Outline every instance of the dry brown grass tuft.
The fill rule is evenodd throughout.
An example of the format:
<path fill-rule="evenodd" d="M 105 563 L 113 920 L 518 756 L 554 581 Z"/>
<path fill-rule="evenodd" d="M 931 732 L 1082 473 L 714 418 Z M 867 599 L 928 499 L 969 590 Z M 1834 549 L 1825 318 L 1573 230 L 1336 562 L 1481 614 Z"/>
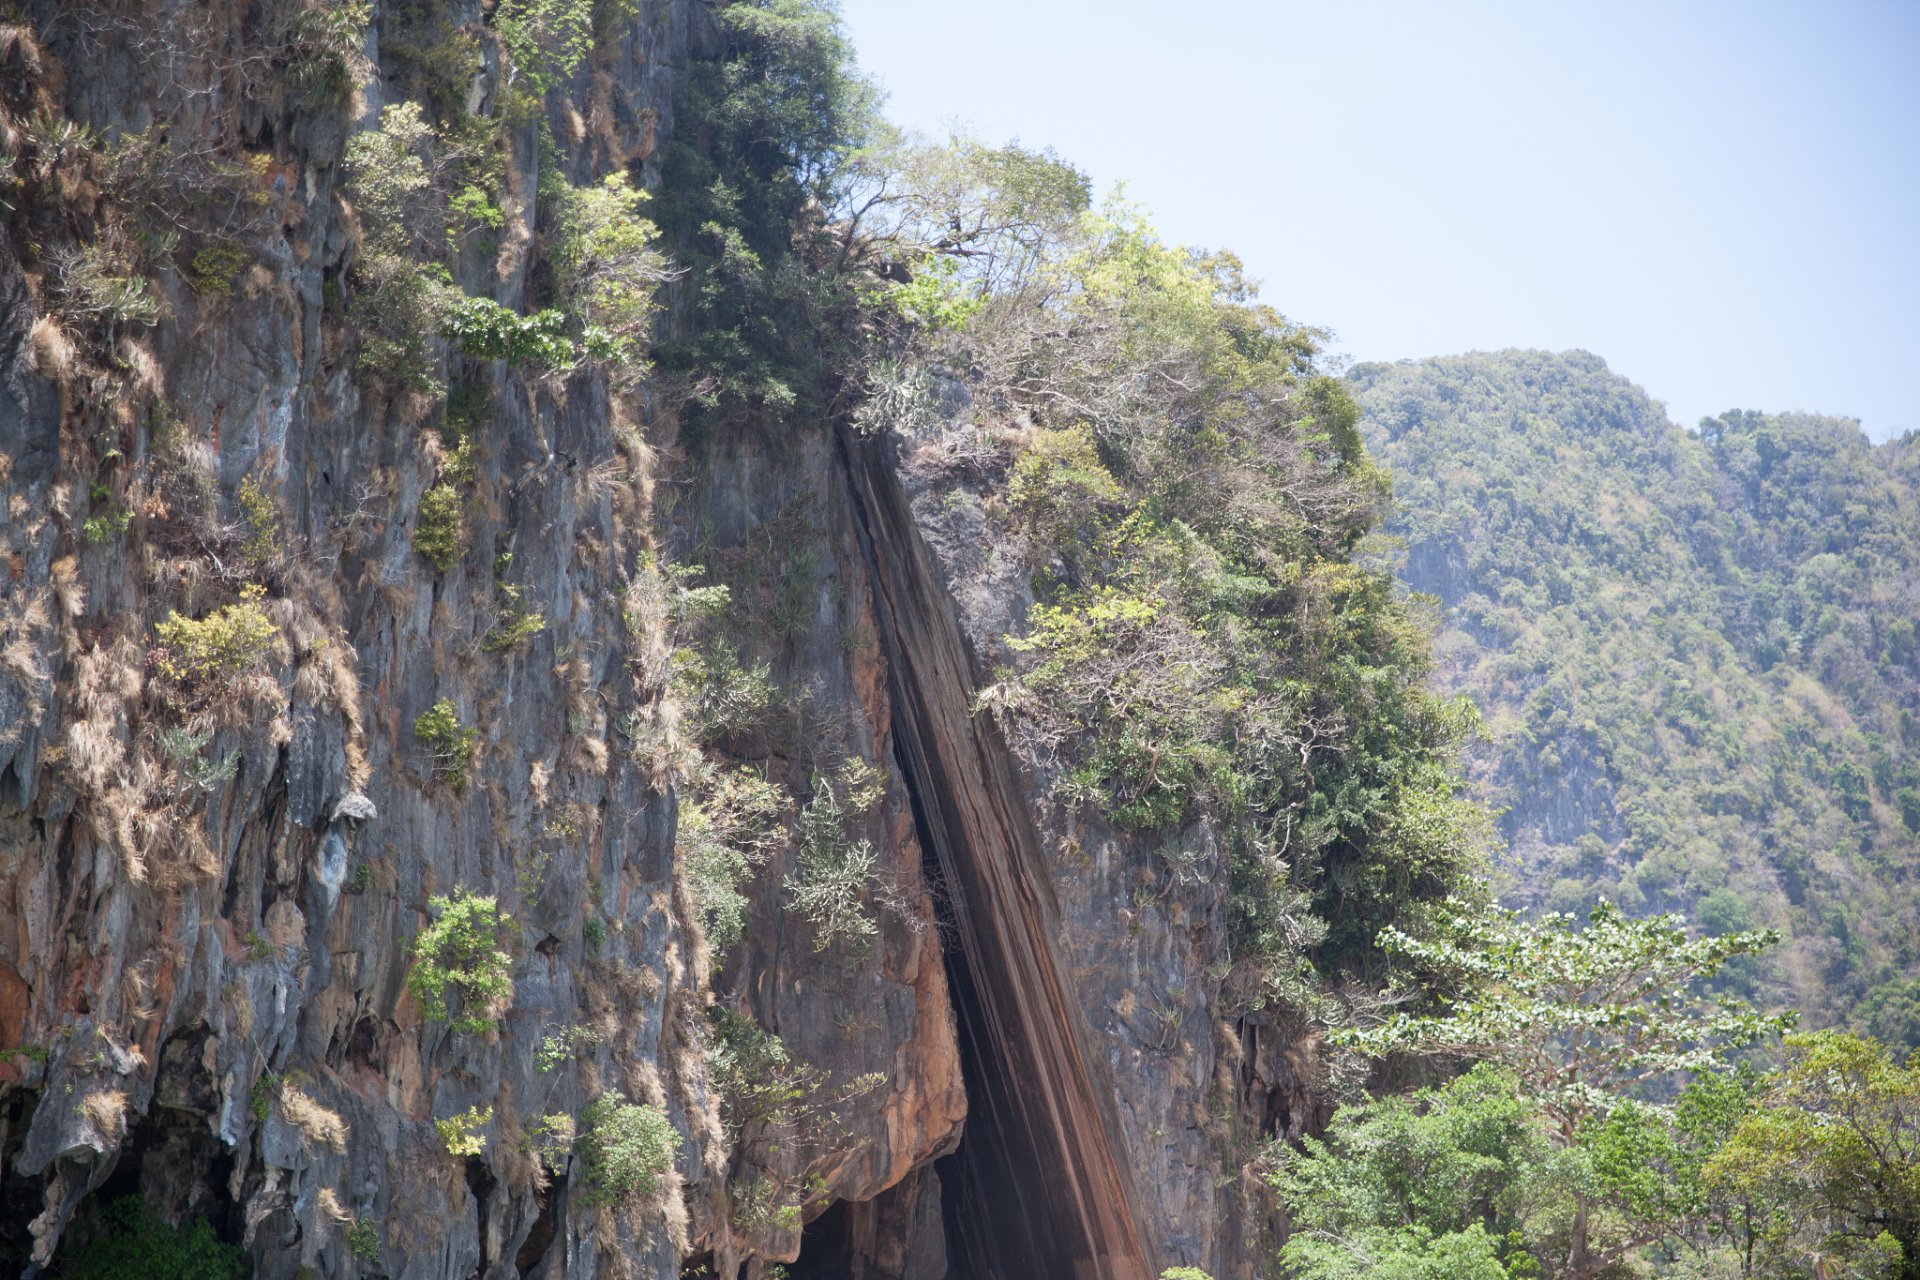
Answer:
<path fill-rule="evenodd" d="M 85 584 L 80 581 L 78 558 L 70 555 L 54 561 L 50 567 L 50 576 L 61 615 L 70 618 L 79 616 L 85 611 L 86 593 Z"/>
<path fill-rule="evenodd" d="M 338 1114 L 326 1108 L 292 1084 L 283 1083 L 279 1092 L 280 1109 L 284 1117 L 303 1132 L 308 1141 L 319 1143 L 335 1154 L 344 1154 L 350 1129 Z"/>
<path fill-rule="evenodd" d="M 80 1109 L 90 1124 L 109 1142 L 118 1143 L 124 1135 L 126 1110 L 128 1101 L 127 1093 L 119 1090 L 102 1090 L 86 1094 L 80 1105 Z"/>
<path fill-rule="evenodd" d="M 576 740 L 574 751 L 574 760 L 577 767 L 593 777 L 604 777 L 608 771 L 609 757 L 606 743 L 601 739 L 587 735 L 583 735 Z"/>
<path fill-rule="evenodd" d="M 316 1195 L 316 1203 L 322 1215 L 333 1222 L 344 1225 L 355 1221 L 354 1215 L 341 1204 L 334 1188 L 320 1188 Z"/>
<path fill-rule="evenodd" d="M 34 323 L 29 340 L 37 371 L 42 376 L 63 386 L 72 380 L 76 358 L 76 349 L 57 321 L 50 317 L 42 317 Z"/>

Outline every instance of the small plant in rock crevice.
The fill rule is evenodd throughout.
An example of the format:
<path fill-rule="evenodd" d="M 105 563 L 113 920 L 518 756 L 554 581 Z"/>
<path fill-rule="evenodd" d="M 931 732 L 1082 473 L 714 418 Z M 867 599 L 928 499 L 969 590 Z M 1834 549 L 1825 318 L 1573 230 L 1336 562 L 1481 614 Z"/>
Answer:
<path fill-rule="evenodd" d="M 441 573 L 449 572 L 460 560 L 465 502 L 456 486 L 443 481 L 430 487 L 421 495 L 413 542 L 414 549 Z"/>
<path fill-rule="evenodd" d="M 480 736 L 478 729 L 462 725 L 451 700 L 443 698 L 414 721 L 414 734 L 431 754 L 433 776 L 449 783 L 457 790 L 464 789 L 473 748 Z"/>
<path fill-rule="evenodd" d="M 487 1141 L 482 1131 L 493 1120 L 493 1110 L 490 1106 L 483 1111 L 477 1104 L 466 1112 L 444 1120 L 433 1120 L 435 1130 L 449 1154 L 458 1158 L 484 1156 Z"/>
<path fill-rule="evenodd" d="M 370 1220 L 357 1219 L 344 1235 L 350 1252 L 358 1259 L 364 1262 L 378 1261 L 381 1251 L 381 1243 L 378 1230 Z"/>
<path fill-rule="evenodd" d="M 542 1072 L 555 1070 L 579 1053 L 597 1046 L 601 1040 L 600 1034 L 592 1028 L 578 1025 L 570 1025 L 544 1037 L 535 1051 L 535 1064 Z"/>
<path fill-rule="evenodd" d="M 849 821 L 871 810 L 883 794 L 884 777 L 864 760 L 849 760 L 832 778 L 815 777 L 815 796 L 800 811 L 795 824 L 795 838 L 799 847 L 795 869 L 784 882 L 796 908 L 814 926 L 817 951 L 843 940 L 863 952 L 877 932 L 877 922 L 862 909 L 861 897 L 874 878 L 879 859 L 869 840 L 852 838 L 846 829 Z"/>

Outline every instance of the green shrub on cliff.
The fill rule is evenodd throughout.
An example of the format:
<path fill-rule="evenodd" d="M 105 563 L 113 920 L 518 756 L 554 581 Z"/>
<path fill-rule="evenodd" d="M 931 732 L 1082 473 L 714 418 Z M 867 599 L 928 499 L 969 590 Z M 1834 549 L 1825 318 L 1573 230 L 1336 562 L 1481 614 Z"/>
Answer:
<path fill-rule="evenodd" d="M 267 660 L 280 628 L 267 616 L 264 605 L 265 589 L 255 583 L 242 586 L 238 603 L 222 606 L 198 621 L 175 613 L 155 626 L 165 653 L 161 666 L 173 678 L 211 683 L 225 681 Z"/>
<path fill-rule="evenodd" d="M 627 1103 L 619 1090 L 609 1091 L 588 1105 L 581 1117 L 582 1131 L 575 1144 L 586 1186 L 581 1200 L 587 1205 L 616 1204 L 630 1197 L 649 1197 L 658 1191 L 662 1178 L 673 1166 L 681 1138 L 663 1110 L 656 1106 Z"/>
<path fill-rule="evenodd" d="M 512 998 L 511 958 L 503 943 L 512 921 L 498 910 L 496 899 L 461 889 L 450 897 L 433 896 L 427 905 L 434 918 L 413 940 L 407 986 L 428 1021 L 450 1021 L 454 1031 L 477 1035 L 489 1029 Z M 446 995 L 450 986 L 461 994 L 462 1010 L 458 1017 L 450 1017 Z"/>
<path fill-rule="evenodd" d="M 349 141 L 345 154 L 346 192 L 360 218 L 361 250 L 347 276 L 351 284 L 349 313 L 361 332 L 360 368 L 394 388 L 438 394 L 444 390 L 436 368 L 434 344 L 444 315 L 463 296 L 437 258 L 444 251 L 439 232 L 446 222 L 443 171 L 453 157 L 445 135 L 426 122 L 417 103 L 400 102 L 383 109 L 379 128 L 359 133 Z"/>

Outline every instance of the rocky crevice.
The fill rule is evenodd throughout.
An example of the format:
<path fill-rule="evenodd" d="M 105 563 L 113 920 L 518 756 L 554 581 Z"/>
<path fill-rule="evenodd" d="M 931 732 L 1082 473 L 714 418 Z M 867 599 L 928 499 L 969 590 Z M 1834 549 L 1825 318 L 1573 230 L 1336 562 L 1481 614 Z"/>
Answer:
<path fill-rule="evenodd" d="M 877 613 L 893 698 L 896 747 L 951 905 L 954 935 L 948 958 L 969 1088 L 968 1135 L 941 1171 L 951 1248 L 961 1274 L 996 1280 L 1048 1275 L 1147 1277 L 1150 1265 L 1138 1225 L 1137 1190 L 1111 1107 L 1095 1084 L 1083 1015 L 1061 978 L 1065 967 L 1056 950 L 1061 918 L 1031 818 L 991 720 L 971 714 L 975 683 L 960 635 L 897 481 L 878 447 L 841 432 L 837 442 L 858 502 L 862 548 L 874 565 Z"/>

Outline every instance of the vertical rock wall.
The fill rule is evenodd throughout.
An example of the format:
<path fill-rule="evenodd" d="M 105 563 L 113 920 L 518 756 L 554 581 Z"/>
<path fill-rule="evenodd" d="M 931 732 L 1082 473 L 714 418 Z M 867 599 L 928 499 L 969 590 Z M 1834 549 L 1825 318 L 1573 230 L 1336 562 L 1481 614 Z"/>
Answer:
<path fill-rule="evenodd" d="M 252 240 L 231 297 L 198 294 L 176 269 L 157 273 L 158 321 L 98 342 L 47 323 L 40 268 L 0 237 L 0 487 L 0 630 L 0 1048 L 0 1146 L 6 1162 L 0 1244 L 19 1265 L 47 1263 L 85 1199 L 141 1191 L 172 1220 L 204 1217 L 250 1250 L 259 1276 L 672 1276 L 688 1256 L 791 1255 L 799 1223 L 745 1224 L 729 1211 L 730 1150 L 705 1067 L 708 957 L 675 855 L 676 798 L 645 749 L 665 682 L 665 638 L 629 604 L 639 556 L 654 543 L 652 410 L 587 373 L 558 386 L 471 360 L 455 371 L 490 388 L 495 410 L 477 430 L 478 481 L 458 562 L 442 573 L 416 551 L 422 494 L 434 479 L 439 405 L 370 391 L 356 374 L 334 291 L 355 239 L 338 191 L 343 143 L 396 93 L 383 73 L 349 104 L 313 108 L 236 89 L 260 11 L 218 3 L 32 7 L 47 91 L 66 115 L 107 136 L 162 126 L 253 159 L 274 224 Z M 909 903 L 863 965 L 818 959 L 781 919 L 776 867 L 723 990 L 812 1062 L 883 1076 L 842 1118 L 850 1133 L 814 1193 L 868 1200 L 952 1146 L 964 1110 L 935 935 L 924 926 L 910 811 L 896 790 L 873 820 Z M 583 183 L 627 164 L 650 180 L 681 68 L 703 45 L 700 5 L 652 0 L 547 104 L 566 179 Z M 266 672 L 170 702 L 156 672 L 154 623 L 231 598 L 232 540 L 209 545 L 205 531 L 252 529 L 239 495 L 250 481 L 275 509 L 264 608 L 278 630 Z M 513 998 L 494 1031 L 472 1036 L 426 1018 L 404 981 L 431 896 L 491 894 L 508 914 Z M 677 1165 L 658 1194 L 618 1212 L 582 1205 L 578 1163 L 540 1118 L 574 1116 L 606 1089 L 664 1108 L 679 1132 Z M 823 594 L 822 615 L 794 649 L 789 672 L 870 759 L 887 760 L 885 690 L 873 663 L 843 649 Z M 746 474 L 715 473 L 728 537 L 796 485 L 832 502 L 820 460 L 760 491 Z M 540 152 L 533 120 L 510 138 L 507 249 L 530 244 Z M 205 760 L 232 762 L 232 775 L 171 798 L 159 733 L 205 723 Z M 446 780 L 413 725 L 442 699 L 478 734 L 463 786 Z M 526 287 L 525 255 L 461 261 L 459 283 L 517 306 Z M 508 585 L 545 618 L 537 635 L 500 646 Z M 433 1122 L 478 1113 L 483 1155 L 452 1156 Z M 378 62 L 392 6 L 376 7 L 365 50 Z M 470 95 L 482 108 L 501 88 L 490 56 Z M 94 538 L 85 522 L 131 508 L 124 529 Z M 478 32 L 478 7 L 447 14 Z M 196 524 L 178 495 L 205 501 Z"/>
<path fill-rule="evenodd" d="M 444 571 L 421 554 L 422 500 L 438 473 L 444 405 L 360 378 L 337 292 L 358 240 L 339 190 L 344 143 L 398 96 L 398 0 L 375 6 L 364 50 L 379 74 L 350 102 L 310 104 L 250 79 L 268 8 L 229 0 L 139 6 L 30 5 L 33 44 L 9 43 L 13 117 L 48 107 L 107 139 L 158 128 L 252 172 L 265 211 L 227 295 L 194 286 L 178 256 L 156 258 L 154 323 L 83 331 L 48 320 L 45 250 L 22 237 L 64 234 L 56 217 L 17 218 L 0 251 L 0 1092 L 0 1249 L 17 1265 L 46 1265 L 99 1202 L 140 1191 L 169 1222 L 206 1217 L 268 1277 L 381 1275 L 434 1280 L 746 1274 L 787 1259 L 793 1277 L 1150 1277 L 1178 1263 L 1237 1278 L 1258 1274 L 1268 1219 L 1240 1171 L 1262 1135 L 1296 1135 L 1314 1119 L 1310 1043 L 1220 1014 L 1224 862 L 1203 828 L 1180 833 L 1179 860 L 1057 806 L 1041 766 L 1010 751 L 976 703 L 1031 602 L 1023 549 L 992 512 L 997 475 L 955 462 L 966 392 L 948 384 L 946 417 L 921 435 L 746 431 L 684 445 L 669 414 L 587 372 L 560 383 L 456 356 L 451 371 L 490 392 L 460 551 Z M 877 769 L 880 797 L 852 832 L 876 850 L 870 946 L 828 945 L 790 903 L 791 847 L 755 872 L 744 938 L 710 956 L 684 866 L 667 687 L 673 620 L 645 603 L 655 561 L 733 565 L 740 594 L 778 600 L 780 621 L 752 643 L 782 694 L 776 716 L 709 745 L 708 764 L 750 769 L 801 797 L 838 761 Z M 462 288 L 525 309 L 541 230 L 531 220 L 543 162 L 577 185 L 623 168 L 652 184 L 686 60 L 713 49 L 707 9 L 688 0 L 644 0 L 545 106 L 557 152 L 542 158 L 537 119 L 510 133 L 498 242 L 455 263 Z M 829 1082 L 863 1081 L 808 1141 L 744 1143 L 710 1070 L 712 1004 L 771 1032 Z M 428 1018 L 405 980 L 435 896 L 488 894 L 507 914 L 512 1000 L 484 1034 Z M 654 1193 L 596 1208 L 562 1124 L 614 1089 L 670 1116 L 678 1156 Z M 209 688 L 168 680 L 155 624 L 233 600 L 242 579 L 257 581 L 274 636 L 266 663 Z M 506 89 L 476 3 L 444 12 L 481 42 L 468 109 L 486 111 Z M 459 783 L 415 721 L 443 702 L 476 736 Z M 165 733 L 205 733 L 193 784 Z M 79 236 L 90 194 L 83 181 L 61 197 Z M 515 611 L 543 616 L 536 633 L 506 637 Z"/>

